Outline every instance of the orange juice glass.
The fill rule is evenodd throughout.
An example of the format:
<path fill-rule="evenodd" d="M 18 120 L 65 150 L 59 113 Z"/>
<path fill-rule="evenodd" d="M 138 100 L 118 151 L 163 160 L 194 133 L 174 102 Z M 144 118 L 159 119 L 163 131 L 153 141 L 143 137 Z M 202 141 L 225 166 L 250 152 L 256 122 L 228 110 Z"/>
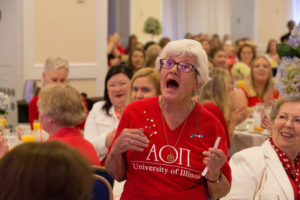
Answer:
<path fill-rule="evenodd" d="M 245 86 L 245 82 L 243 80 L 239 80 L 238 82 L 237 80 L 237 84 L 238 88 L 243 88 Z"/>
<path fill-rule="evenodd" d="M 254 126 L 253 129 L 255 132 L 263 132 L 264 130 L 262 127 L 258 126 Z"/>
<path fill-rule="evenodd" d="M 0 118 L 0 124 L 3 124 L 5 127 L 7 124 L 7 122 L 5 118 Z"/>
<path fill-rule="evenodd" d="M 33 128 L 34 130 L 38 130 L 41 129 L 41 125 L 38 121 L 34 121 L 33 124 Z"/>
<path fill-rule="evenodd" d="M 30 142 L 35 142 L 36 140 L 36 136 L 34 135 L 23 135 L 21 138 L 21 139 L 23 143 Z"/>

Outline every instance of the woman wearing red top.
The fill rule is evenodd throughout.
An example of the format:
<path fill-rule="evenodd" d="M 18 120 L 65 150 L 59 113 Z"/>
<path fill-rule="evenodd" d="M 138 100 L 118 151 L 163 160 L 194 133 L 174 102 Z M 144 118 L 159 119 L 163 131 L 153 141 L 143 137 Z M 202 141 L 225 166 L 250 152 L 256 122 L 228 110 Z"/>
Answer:
<path fill-rule="evenodd" d="M 271 67 L 267 59 L 263 56 L 256 58 L 251 66 L 250 80 L 246 82 L 245 87 L 239 89 L 235 92 L 234 99 L 234 107 L 238 108 L 246 106 L 251 107 L 255 105 L 256 103 L 265 102 L 278 98 L 279 93 L 274 87 Z"/>
<path fill-rule="evenodd" d="M 213 68 L 210 74 L 212 79 L 205 84 L 201 89 L 198 98 L 198 102 L 204 106 L 204 107 L 218 118 L 223 126 L 226 133 L 227 145 L 230 149 L 230 133 L 234 130 L 235 126 L 247 118 L 249 111 L 248 113 L 247 107 L 243 107 L 242 109 L 238 110 L 233 110 L 230 101 L 232 90 L 231 78 L 229 73 L 227 69 L 219 68 Z"/>
<path fill-rule="evenodd" d="M 231 176 L 227 160 L 226 136 L 223 128 L 219 121 L 213 115 L 200 105 L 191 99 L 192 97 L 202 85 L 208 81 L 208 67 L 206 54 L 199 42 L 187 39 L 169 42 L 164 48 L 156 61 L 156 68 L 160 73 L 160 86 L 162 95 L 133 102 L 125 108 L 112 145 L 106 161 L 106 170 L 118 181 L 126 180 L 121 198 L 123 200 L 140 200 L 169 199 L 176 200 L 187 199 L 191 200 L 212 198 L 217 199 L 229 193 Z M 213 148 L 217 137 L 221 137 L 219 148 Z M 206 175 L 201 175 L 205 167 L 208 171 Z"/>
<path fill-rule="evenodd" d="M 39 94 L 38 106 L 40 115 L 39 116 L 39 120 L 43 128 L 50 136 L 49 141 L 53 140 L 58 141 L 71 146 L 78 150 L 91 164 L 96 165 L 100 165 L 100 161 L 94 148 L 90 142 L 83 138 L 79 129 L 75 128 L 75 125 L 80 123 L 86 118 L 86 114 L 84 105 L 82 101 L 81 96 L 78 91 L 74 88 L 68 85 L 62 84 L 57 85 L 50 85 L 42 88 Z"/>

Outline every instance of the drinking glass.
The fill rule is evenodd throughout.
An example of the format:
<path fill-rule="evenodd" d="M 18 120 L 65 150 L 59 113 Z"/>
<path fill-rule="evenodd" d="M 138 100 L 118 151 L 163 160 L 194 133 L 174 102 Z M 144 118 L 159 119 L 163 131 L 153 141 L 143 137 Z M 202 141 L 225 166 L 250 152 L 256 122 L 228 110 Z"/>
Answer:
<path fill-rule="evenodd" d="M 242 88 L 246 85 L 245 84 L 244 80 L 238 80 L 237 82 L 237 86 L 238 88 Z"/>
<path fill-rule="evenodd" d="M 22 135 L 29 135 L 31 132 L 31 128 L 29 123 L 21 123 L 17 125 L 15 129 L 16 132 L 19 139 L 21 140 Z"/>
<path fill-rule="evenodd" d="M 263 132 L 264 130 L 261 126 L 261 116 L 264 112 L 264 104 L 262 103 L 258 103 L 254 106 L 254 110 L 252 114 L 253 116 L 253 130 L 256 132 Z"/>
<path fill-rule="evenodd" d="M 21 143 L 21 141 L 19 140 L 17 135 L 12 135 L 4 137 L 7 138 L 7 145 L 8 143 L 9 150 L 13 149 L 13 148 Z"/>
<path fill-rule="evenodd" d="M 41 142 L 45 140 L 45 135 L 43 131 L 42 127 L 39 121 L 38 120 L 34 120 L 33 125 L 33 135 L 37 136 L 36 137 L 36 141 Z"/>
<path fill-rule="evenodd" d="M 34 142 L 36 141 L 36 137 L 31 131 L 31 129 L 30 124 L 20 124 L 16 127 L 16 131 L 19 138 L 21 138 L 21 141 L 25 143 L 26 142 Z"/>

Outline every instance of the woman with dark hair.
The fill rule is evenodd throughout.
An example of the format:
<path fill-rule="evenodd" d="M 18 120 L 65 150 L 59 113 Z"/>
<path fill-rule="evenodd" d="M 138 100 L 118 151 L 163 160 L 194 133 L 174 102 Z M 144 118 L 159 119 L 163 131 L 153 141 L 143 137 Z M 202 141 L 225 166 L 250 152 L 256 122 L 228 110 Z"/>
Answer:
<path fill-rule="evenodd" d="M 127 67 L 123 65 L 112 66 L 106 75 L 105 82 L 104 101 L 102 101 L 95 103 L 87 118 L 86 124 L 84 130 L 84 137 L 92 143 L 95 148 L 101 163 L 101 165 L 105 165 L 105 160 L 107 153 L 108 148 L 110 145 L 114 137 L 116 128 L 117 128 L 124 109 L 126 105 L 127 96 L 130 84 L 130 80 L 133 74 L 131 70 Z"/>
<path fill-rule="evenodd" d="M 255 49 L 252 45 L 248 44 L 244 44 L 238 51 L 238 54 L 237 54 L 239 61 L 244 63 L 250 67 L 250 66 L 252 62 L 256 57 L 256 54 Z"/>
<path fill-rule="evenodd" d="M 127 62 L 128 67 L 135 73 L 137 71 L 141 68 L 142 68 L 145 62 L 145 53 L 143 49 L 139 48 L 134 48 L 129 54 L 129 56 Z"/>
<path fill-rule="evenodd" d="M 252 45 L 248 44 L 243 44 L 239 49 L 237 54 L 239 61 L 239 62 L 234 64 L 231 70 L 231 73 L 234 80 L 235 81 L 243 80 L 243 81 L 247 80 L 250 74 L 250 67 L 254 59 L 256 58 L 256 54 L 255 49 Z"/>
<path fill-rule="evenodd" d="M 67 199 L 78 200 L 89 200 L 91 196 L 92 185 L 93 181 L 91 168 L 84 158 L 76 150 L 72 148 L 57 142 L 48 142 L 44 143 L 26 143 L 16 147 L 4 156 L 0 161 L 0 186 L 1 190 L 0 195 L 0 200 L 42 200 L 63 200 Z"/>
<path fill-rule="evenodd" d="M 138 44 L 138 39 L 136 35 L 134 34 L 133 34 L 129 36 L 128 41 L 128 45 L 125 51 L 126 54 L 129 54 L 134 47 L 135 49 L 137 42 Z"/>
<path fill-rule="evenodd" d="M 210 54 L 210 58 L 212 58 L 215 65 L 215 67 L 220 68 L 222 68 L 227 69 L 228 67 L 226 63 L 226 60 L 227 58 L 225 50 L 221 47 L 218 47 L 211 49 Z"/>
<path fill-rule="evenodd" d="M 264 55 L 270 63 L 270 65 L 272 69 L 273 76 L 275 76 L 277 71 L 277 66 L 278 66 L 280 62 L 280 58 L 276 50 L 276 46 L 277 42 L 275 39 L 270 39 L 272 40 L 269 40 L 266 51 L 266 54 Z"/>

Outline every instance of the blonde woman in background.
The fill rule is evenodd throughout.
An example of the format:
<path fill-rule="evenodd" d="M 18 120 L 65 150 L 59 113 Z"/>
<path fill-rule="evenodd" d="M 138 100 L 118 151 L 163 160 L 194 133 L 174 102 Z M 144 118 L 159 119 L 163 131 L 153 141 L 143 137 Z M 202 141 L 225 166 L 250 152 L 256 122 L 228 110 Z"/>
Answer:
<path fill-rule="evenodd" d="M 279 94 L 277 90 L 274 89 L 273 85 L 273 80 L 272 73 L 270 65 L 268 61 L 265 57 L 261 56 L 256 58 L 253 62 L 251 66 L 250 78 L 246 82 L 244 87 L 240 88 L 236 91 L 233 99 L 235 107 L 238 108 L 244 107 L 246 106 L 251 107 L 258 103 L 269 101 L 278 98 Z"/>
<path fill-rule="evenodd" d="M 158 56 L 159 55 L 161 51 L 161 47 L 157 44 L 152 44 L 146 51 L 145 63 L 144 67 L 148 67 L 155 68 L 155 61 Z"/>
<path fill-rule="evenodd" d="M 226 133 L 227 145 L 229 149 L 230 145 L 230 136 L 229 134 L 233 131 L 235 126 L 240 123 L 247 118 L 248 114 L 248 110 L 244 107 L 239 110 L 233 110 L 233 109 L 230 103 L 230 99 L 232 95 L 232 89 L 231 78 L 228 70 L 221 68 L 213 68 L 210 74 L 212 79 L 205 84 L 201 89 L 199 94 L 196 100 L 205 107 L 209 111 L 217 117 L 223 126 Z"/>
<path fill-rule="evenodd" d="M 130 99 L 129 102 L 130 102 L 156 96 L 160 94 L 161 94 L 160 87 L 159 76 L 157 72 L 154 68 L 143 68 L 134 74 L 134 75 L 131 80 L 131 86 L 129 92 L 128 98 Z"/>

